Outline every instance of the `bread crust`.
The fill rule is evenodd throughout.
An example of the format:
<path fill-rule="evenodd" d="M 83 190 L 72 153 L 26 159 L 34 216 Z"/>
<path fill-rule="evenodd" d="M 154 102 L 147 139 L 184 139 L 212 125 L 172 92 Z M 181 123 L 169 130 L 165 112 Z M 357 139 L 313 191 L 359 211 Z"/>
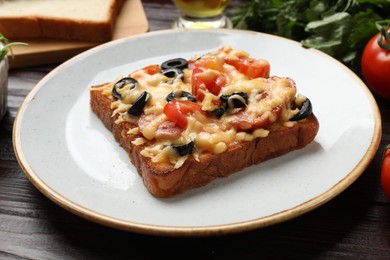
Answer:
<path fill-rule="evenodd" d="M 111 40 L 113 35 L 116 18 L 125 0 L 113 0 L 107 12 L 108 14 L 106 20 L 98 21 L 80 20 L 76 20 L 39 15 L 33 16 L 18 16 L 16 13 L 15 16 L 10 16 L 0 17 L 0 32 L 8 38 L 15 39 L 38 38 L 49 38 L 84 41 L 91 42 L 105 42 Z"/>
<path fill-rule="evenodd" d="M 107 129 L 113 132 L 115 138 L 127 152 L 132 162 L 136 167 L 150 193 L 157 197 L 165 198 L 170 197 L 188 190 L 204 186 L 219 177 L 226 177 L 247 167 L 304 147 L 313 141 L 319 129 L 319 124 L 317 119 L 314 114 L 304 119 L 299 121 L 291 127 L 283 126 L 278 126 L 271 129 L 268 136 L 263 138 L 256 138 L 252 141 L 246 142 L 241 142 L 229 148 L 221 154 L 213 154 L 209 153 L 200 155 L 199 162 L 190 156 L 181 167 L 176 169 L 172 166 L 165 166 L 154 163 L 148 158 L 141 156 L 143 145 L 137 146 L 131 143 L 139 136 L 127 134 L 128 130 L 136 126 L 127 122 L 119 124 L 115 123 L 117 116 L 112 117 L 111 101 L 110 97 L 105 96 L 99 91 L 91 91 L 90 106 L 95 113 L 101 120 Z"/>

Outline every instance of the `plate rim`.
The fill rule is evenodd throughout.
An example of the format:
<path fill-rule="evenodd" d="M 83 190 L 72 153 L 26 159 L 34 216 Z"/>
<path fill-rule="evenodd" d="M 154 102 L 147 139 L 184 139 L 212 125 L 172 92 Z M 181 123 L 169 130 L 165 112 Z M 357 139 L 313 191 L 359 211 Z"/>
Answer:
<path fill-rule="evenodd" d="M 45 196 L 64 209 L 78 216 L 101 225 L 121 230 L 150 235 L 171 236 L 206 236 L 223 235 L 242 232 L 269 226 L 295 218 L 314 209 L 319 207 L 337 196 L 357 180 L 372 161 L 379 147 L 382 133 L 382 125 L 380 111 L 375 99 L 369 89 L 360 78 L 342 63 L 330 56 L 316 49 L 307 49 L 323 56 L 336 64 L 347 73 L 352 75 L 358 86 L 364 90 L 365 97 L 367 98 L 373 111 L 374 128 L 372 137 L 369 145 L 363 156 L 351 171 L 335 184 L 324 192 L 298 205 L 270 215 L 253 219 L 237 222 L 219 225 L 197 226 L 170 226 L 138 223 L 133 221 L 124 220 L 94 211 L 75 202 L 67 198 L 53 189 L 41 179 L 37 173 L 31 168 L 23 151 L 20 138 L 21 124 L 24 113 L 35 96 L 45 84 L 50 79 L 56 75 L 58 71 L 71 65 L 86 56 L 91 55 L 120 42 L 138 38 L 151 37 L 155 35 L 164 34 L 168 35 L 172 33 L 185 32 L 190 32 L 190 30 L 184 29 L 167 29 L 128 37 L 116 40 L 100 45 L 75 56 L 56 67 L 46 75 L 32 88 L 23 101 L 18 110 L 13 124 L 12 139 L 14 151 L 17 160 L 24 173 L 32 184 Z M 213 30 L 202 30 L 202 32 L 213 32 L 217 31 L 224 32 L 231 34 L 245 34 L 264 35 L 268 37 L 275 37 L 280 40 L 292 42 L 301 46 L 298 42 L 278 36 L 264 33 L 251 31 L 230 29 L 215 29 Z"/>

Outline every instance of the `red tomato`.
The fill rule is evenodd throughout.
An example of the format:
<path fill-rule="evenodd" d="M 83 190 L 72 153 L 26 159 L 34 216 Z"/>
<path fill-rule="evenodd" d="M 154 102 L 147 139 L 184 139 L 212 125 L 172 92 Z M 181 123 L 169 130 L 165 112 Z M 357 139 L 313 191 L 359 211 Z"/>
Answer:
<path fill-rule="evenodd" d="M 198 66 L 194 66 L 193 68 L 191 80 L 192 88 L 192 92 L 199 101 L 203 101 L 205 94 L 207 91 L 206 85 L 204 83 L 200 78 L 198 74 L 204 71 L 203 70 L 203 69 Z"/>
<path fill-rule="evenodd" d="M 192 79 L 191 77 L 192 87 L 192 92 L 196 97 L 199 101 L 203 101 L 205 93 L 209 92 L 215 95 L 219 94 L 222 88 L 226 83 L 226 79 L 223 73 L 223 62 L 217 59 L 202 59 L 197 61 L 193 64 Z"/>
<path fill-rule="evenodd" d="M 390 145 L 387 145 L 385 149 L 385 153 L 383 158 L 381 172 L 381 182 L 383 190 L 387 197 L 390 199 Z"/>
<path fill-rule="evenodd" d="M 226 63 L 231 65 L 235 67 L 239 72 L 247 76 L 248 78 L 252 79 L 261 77 L 266 78 L 268 78 L 270 73 L 270 65 L 267 61 L 263 60 L 257 60 L 253 58 L 243 57 L 238 59 L 232 60 L 226 60 Z"/>
<path fill-rule="evenodd" d="M 187 124 L 187 116 L 192 113 L 196 111 L 202 112 L 201 108 L 201 104 L 189 101 L 179 100 L 175 100 L 166 104 L 163 111 L 166 116 L 168 117 L 169 121 L 173 122 L 178 126 L 182 128 L 186 128 Z"/>
<path fill-rule="evenodd" d="M 372 92 L 377 94 L 386 100 L 390 101 L 390 33 L 390 28 L 388 28 L 387 32 L 384 30 L 373 37 L 370 40 L 367 44 L 363 52 L 361 63 L 361 67 L 364 78 L 368 86 L 372 91 Z M 383 47 L 380 46 L 378 40 L 382 33 L 382 43 Z"/>
<path fill-rule="evenodd" d="M 147 74 L 152 75 L 156 74 L 156 73 L 160 72 L 161 69 L 159 65 L 155 64 L 157 65 L 150 65 L 146 67 L 145 67 L 141 70 L 144 70 Z"/>

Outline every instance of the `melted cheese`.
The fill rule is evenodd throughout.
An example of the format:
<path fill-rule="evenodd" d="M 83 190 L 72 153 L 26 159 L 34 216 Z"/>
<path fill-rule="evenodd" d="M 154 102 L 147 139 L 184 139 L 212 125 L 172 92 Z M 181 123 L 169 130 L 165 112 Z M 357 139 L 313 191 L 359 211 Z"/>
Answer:
<path fill-rule="evenodd" d="M 278 121 L 285 122 L 285 126 L 294 126 L 294 122 L 287 121 L 300 110 L 291 109 L 291 104 L 295 99 L 298 106 L 304 101 L 304 97 L 296 98 L 296 88 L 287 78 L 263 78 L 249 79 L 233 66 L 223 62 L 226 59 L 237 60 L 243 57 L 249 57 L 248 53 L 228 47 L 223 47 L 217 51 L 206 54 L 200 59 L 214 59 L 223 64 L 223 72 L 209 68 L 196 76 L 205 79 L 209 79 L 216 75 L 224 75 L 227 84 L 222 88 L 221 93 L 217 96 L 207 92 L 201 104 L 204 113 L 197 112 L 189 115 L 186 129 L 174 140 L 167 140 L 155 139 L 159 127 L 168 120 L 163 111 L 167 103 L 166 98 L 169 93 L 175 90 L 191 92 L 192 88 L 191 83 L 192 69 L 183 70 L 184 76 L 173 80 L 160 73 L 150 75 L 143 70 L 138 70 L 129 75 L 138 81 L 138 86 L 133 89 L 125 88 L 121 91 L 122 99 L 115 100 L 110 104 L 113 111 L 112 116 L 117 116 L 115 123 L 119 124 L 125 122 L 137 122 L 139 117 L 128 115 L 128 110 L 143 91 L 147 91 L 151 96 L 143 111 L 144 115 L 157 115 L 141 129 L 137 127 L 130 129 L 127 134 L 139 136 L 133 141 L 133 145 L 142 145 L 146 147 L 141 151 L 142 156 L 151 158 L 152 162 L 173 164 L 177 168 L 181 166 L 189 156 L 199 160 L 201 153 L 211 153 L 220 154 L 238 142 L 248 142 L 256 138 L 263 138 L 268 136 L 269 130 L 258 127 L 253 130 L 253 122 L 264 119 L 274 122 Z M 230 95 L 235 92 L 245 92 L 248 96 L 248 103 L 246 108 L 240 109 L 231 109 L 220 119 L 207 115 L 207 111 L 212 111 L 217 108 L 220 95 Z M 171 147 L 172 144 L 181 145 L 188 143 L 193 140 L 196 148 L 191 155 L 179 157 Z M 116 81 L 102 85 L 93 91 L 101 91 L 105 96 L 110 96 Z M 241 124 L 238 130 L 234 125 L 237 121 Z M 239 122 L 244 117 L 247 121 Z M 243 98 L 237 97 L 243 102 Z"/>
<path fill-rule="evenodd" d="M 150 140 L 154 139 L 158 128 L 161 124 L 167 120 L 165 115 L 164 114 L 160 114 L 156 119 L 152 121 L 148 124 L 144 128 L 142 132 L 143 136 L 149 140 Z"/>

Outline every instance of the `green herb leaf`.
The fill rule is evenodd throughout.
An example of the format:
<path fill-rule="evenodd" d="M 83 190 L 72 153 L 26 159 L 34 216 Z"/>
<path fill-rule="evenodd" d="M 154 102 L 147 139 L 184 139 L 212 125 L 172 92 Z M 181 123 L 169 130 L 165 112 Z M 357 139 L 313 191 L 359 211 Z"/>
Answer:
<path fill-rule="evenodd" d="M 28 45 L 28 44 L 21 42 L 15 42 L 9 43 L 8 39 L 6 38 L 0 33 L 0 42 L 3 43 L 4 46 L 0 49 L 0 61 L 4 59 L 4 58 L 10 51 L 12 55 L 12 51 L 11 47 L 13 46 L 19 45 Z"/>
<path fill-rule="evenodd" d="M 325 52 L 344 63 L 359 74 L 361 53 L 369 39 L 379 31 L 376 27 L 376 22 L 390 19 L 390 0 L 332 0 L 328 1 L 316 0 L 292 0 L 288 1 L 268 0 L 248 0 L 245 5 L 235 10 L 229 14 L 236 29 L 246 29 L 273 34 L 285 37 L 301 42 L 304 47 L 315 48 Z"/>

